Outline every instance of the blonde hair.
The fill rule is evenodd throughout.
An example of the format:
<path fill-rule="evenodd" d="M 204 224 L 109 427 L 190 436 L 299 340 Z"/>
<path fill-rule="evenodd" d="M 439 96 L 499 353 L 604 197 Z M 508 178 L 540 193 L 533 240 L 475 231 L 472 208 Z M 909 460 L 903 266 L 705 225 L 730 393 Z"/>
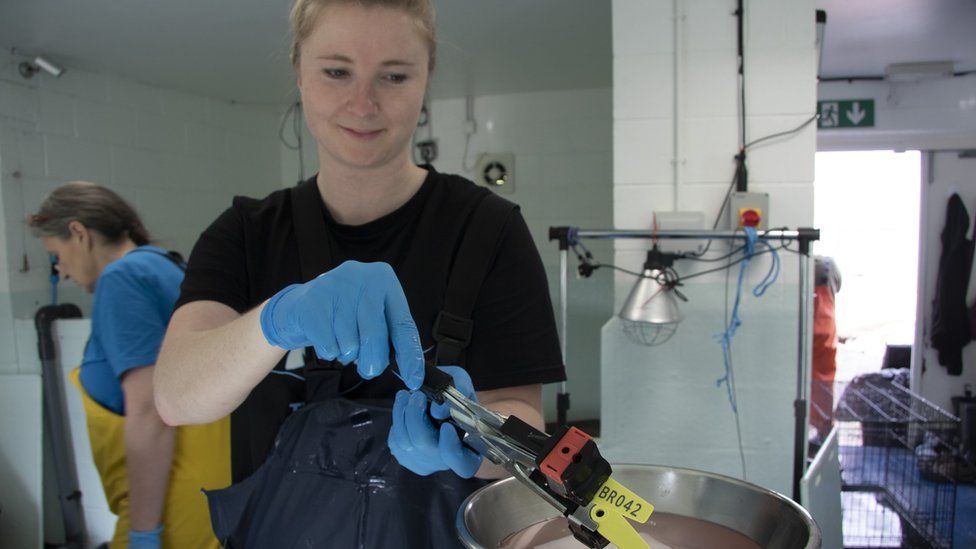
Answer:
<path fill-rule="evenodd" d="M 383 7 L 401 10 L 412 16 L 423 38 L 427 42 L 429 53 L 429 72 L 433 71 L 435 63 L 437 42 L 435 22 L 435 11 L 431 0 L 295 0 L 290 13 L 290 20 L 293 36 L 290 57 L 293 67 L 298 68 L 300 57 L 300 49 L 302 44 L 312 32 L 322 10 L 329 6 L 355 4 L 366 8 Z"/>

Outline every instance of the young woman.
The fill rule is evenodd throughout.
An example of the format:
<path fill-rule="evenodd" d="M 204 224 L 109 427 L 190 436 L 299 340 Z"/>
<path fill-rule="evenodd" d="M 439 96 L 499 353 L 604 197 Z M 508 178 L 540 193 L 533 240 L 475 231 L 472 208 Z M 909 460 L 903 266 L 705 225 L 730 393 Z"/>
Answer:
<path fill-rule="evenodd" d="M 230 484 L 228 420 L 206 425 L 175 429 L 163 423 L 154 407 L 152 381 L 154 365 L 183 277 L 182 260 L 149 243 L 149 236 L 136 212 L 112 190 L 91 183 L 71 182 L 53 191 L 28 221 L 33 232 L 56 259 L 61 279 L 71 279 L 94 296 L 91 332 L 81 367 L 72 371 L 72 380 L 79 389 L 84 403 L 94 461 L 99 472 L 111 511 L 119 517 L 111 547 L 153 548 L 160 547 L 219 547 L 206 516 L 206 501 L 199 489 L 224 487 Z"/>
<path fill-rule="evenodd" d="M 444 328 L 445 297 L 464 237 L 482 228 L 473 219 L 484 203 L 505 204 L 499 238 L 482 252 L 491 261 L 470 316 L 470 343 L 449 370 L 457 385 L 490 408 L 542 427 L 541 384 L 565 379 L 544 269 L 525 223 L 516 208 L 462 178 L 411 163 L 410 147 L 435 59 L 436 41 L 431 0 L 297 0 L 292 10 L 293 42 L 292 59 L 309 129 L 317 141 L 321 172 L 307 181 L 259 200 L 240 198 L 204 232 L 195 247 L 156 371 L 156 401 L 163 419 L 172 424 L 207 422 L 231 412 L 235 487 L 210 496 L 217 537 L 230 546 L 440 547 L 458 544 L 452 523 L 461 500 L 483 483 L 467 477 L 497 478 L 502 472 L 462 445 L 453 429 L 433 427 L 424 395 L 406 391 L 422 384 L 424 359 L 434 359 L 435 328 Z M 286 352 L 305 349 L 304 396 L 288 386 L 300 373 L 282 368 Z M 386 369 L 395 356 L 401 379 Z M 302 399 L 309 403 L 289 415 Z"/>

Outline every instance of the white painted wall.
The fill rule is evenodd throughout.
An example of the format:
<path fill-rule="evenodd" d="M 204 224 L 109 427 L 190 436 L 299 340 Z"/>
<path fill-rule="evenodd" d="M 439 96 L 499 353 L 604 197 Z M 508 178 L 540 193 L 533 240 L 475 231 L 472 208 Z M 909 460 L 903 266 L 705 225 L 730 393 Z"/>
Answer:
<path fill-rule="evenodd" d="M 962 395 L 967 383 L 976 391 L 976 345 L 970 343 L 963 351 L 963 368 L 961 376 L 951 376 L 939 362 L 937 351 L 930 346 L 930 335 L 932 320 L 933 300 L 935 296 L 939 261 L 942 253 L 941 234 L 945 224 L 947 201 L 954 192 L 959 194 L 968 210 L 970 221 L 968 237 L 972 237 L 972 224 L 976 218 L 976 158 L 959 158 L 957 151 L 930 153 L 923 155 L 923 178 L 920 251 L 919 258 L 919 294 L 917 332 L 915 344 L 917 350 L 913 357 L 913 390 L 947 411 L 952 412 L 951 397 Z M 976 278 L 971 273 L 967 304 L 972 304 L 976 294 Z"/>
<path fill-rule="evenodd" d="M 436 138 L 440 151 L 434 165 L 440 172 L 460 174 L 475 180 L 475 174 L 463 167 L 473 168 L 480 153 L 515 153 L 515 192 L 502 195 L 519 204 L 544 262 L 549 280 L 550 292 L 558 318 L 559 265 L 558 246 L 548 240 L 548 227 L 559 225 L 572 225 L 589 228 L 605 228 L 612 224 L 612 92 L 608 89 L 554 91 L 477 97 L 474 101 L 474 117 L 477 131 L 471 138 L 466 163 L 462 160 L 465 142 L 466 101 L 462 98 L 433 101 L 430 106 L 431 127 L 418 129 L 418 140 Z M 570 419 L 596 418 L 599 414 L 599 335 L 601 326 L 612 311 L 612 281 L 610 272 L 600 272 L 590 279 L 578 280 L 573 269 L 569 279 L 569 334 L 567 356 L 568 391 L 571 395 Z M 293 182 L 299 179 L 298 152 L 282 147 L 282 181 Z M 304 131 L 305 176 L 309 177 L 318 170 L 314 139 Z M 555 420 L 555 394 L 558 384 L 545 387 L 544 400 L 547 420 Z M 597 243 L 590 247 L 601 257 L 609 259 L 612 249 L 609 245 Z M 295 143 L 289 126 L 288 140 Z M 569 268 L 575 269 L 575 258 Z"/>
<path fill-rule="evenodd" d="M 40 369 L 30 321 L 14 323 L 15 319 L 31 319 L 39 306 L 50 302 L 49 267 L 46 253 L 25 227 L 24 215 L 35 210 L 47 193 L 68 180 L 85 179 L 109 186 L 133 204 L 160 245 L 188 254 L 199 233 L 240 193 L 261 196 L 281 185 L 281 156 L 278 138 L 278 115 L 273 108 L 235 105 L 223 101 L 155 88 L 112 76 L 70 69 L 59 80 L 42 73 L 27 81 L 16 73 L 17 57 L 6 56 L 0 64 L 0 225 L 4 234 L 0 241 L 0 387 L 13 388 L 28 382 L 40 387 Z M 27 486 L 16 492 L 0 490 L 0 547 L 13 539 L 17 548 L 39 546 L 42 515 L 40 504 L 40 476 L 21 471 L 25 463 L 41 464 L 33 439 L 40 432 L 41 404 L 39 389 L 19 391 L 18 414 L 38 423 L 38 429 L 2 428 L 2 475 L 11 470 Z M 86 312 L 90 307 L 90 298 L 70 283 L 61 285 L 61 302 L 76 302 Z"/>
<path fill-rule="evenodd" d="M 738 141 L 735 2 L 730 0 L 704 2 L 680 0 L 679 104 L 675 110 L 673 61 L 675 53 L 672 2 L 614 0 L 614 226 L 623 229 L 650 229 L 652 211 L 684 210 L 703 211 L 710 227 L 731 180 Z M 723 372 L 721 349 L 713 336 L 722 331 L 726 300 L 723 274 L 690 281 L 684 292 L 691 300 L 683 306 L 686 318 L 673 339 L 661 347 L 638 347 L 624 338 L 613 319 L 603 329 L 603 442 L 613 460 L 678 465 L 742 477 L 733 415 L 724 389 L 714 385 Z M 785 253 L 780 281 L 762 298 L 744 297 L 741 313 L 743 324 L 735 339 L 733 356 L 748 480 L 789 495 L 792 474 L 793 402 L 796 387 L 798 286 L 797 257 Z M 747 2 L 746 53 L 747 140 L 794 128 L 813 116 L 815 104 L 814 2 Z M 749 152 L 750 190 L 770 193 L 769 226 L 810 227 L 813 219 L 813 166 L 816 130 L 810 125 L 797 135 L 758 146 Z M 648 242 L 618 242 L 614 262 L 627 269 L 641 268 Z M 757 259 L 747 273 L 748 290 L 767 271 L 769 257 Z M 614 301 L 622 302 L 634 280 L 629 275 L 617 275 Z M 679 149 L 680 182 L 674 186 L 672 156 Z M 700 267 L 679 262 L 678 270 L 686 274 Z M 677 118 L 679 138 L 676 148 L 673 122 Z"/>

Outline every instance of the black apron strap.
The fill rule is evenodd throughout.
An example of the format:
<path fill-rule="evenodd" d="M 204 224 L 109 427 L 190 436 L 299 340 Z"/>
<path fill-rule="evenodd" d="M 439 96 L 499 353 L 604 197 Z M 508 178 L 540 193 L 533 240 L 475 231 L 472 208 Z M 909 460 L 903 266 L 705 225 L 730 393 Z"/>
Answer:
<path fill-rule="evenodd" d="M 448 280 L 443 307 L 436 318 L 433 328 L 433 337 L 436 343 L 435 365 L 462 365 L 464 351 L 469 344 L 473 330 L 472 312 L 485 277 L 494 260 L 503 232 L 517 206 L 493 194 L 487 194 L 477 205 L 468 223 Z"/>
<path fill-rule="evenodd" d="M 291 205 L 293 212 L 293 221 L 299 253 L 302 281 L 306 283 L 332 267 L 334 255 L 328 237 L 328 232 L 322 210 L 322 200 L 317 187 L 315 178 L 301 183 L 291 189 L 290 196 Z"/>
<path fill-rule="evenodd" d="M 303 182 L 292 188 L 290 194 L 293 221 L 299 256 L 302 282 L 307 282 L 336 266 L 332 244 L 322 209 L 322 199 L 314 179 Z M 306 395 L 307 400 L 342 394 L 343 378 L 343 366 L 337 361 L 329 361 L 319 360 L 313 347 L 305 347 L 303 357 L 305 367 Z M 348 372 L 345 377 L 353 377 Z"/>

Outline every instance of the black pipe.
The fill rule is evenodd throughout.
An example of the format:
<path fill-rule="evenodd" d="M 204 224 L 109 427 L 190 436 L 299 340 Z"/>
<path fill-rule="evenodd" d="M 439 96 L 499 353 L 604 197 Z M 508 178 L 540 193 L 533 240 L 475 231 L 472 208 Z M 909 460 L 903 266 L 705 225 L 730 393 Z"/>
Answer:
<path fill-rule="evenodd" d="M 43 406 L 45 427 L 51 444 L 58 489 L 58 497 L 64 525 L 65 548 L 85 547 L 87 543 L 87 533 L 81 501 L 83 496 L 80 490 L 70 434 L 67 408 L 60 365 L 52 325 L 58 319 L 81 318 L 81 310 L 72 304 L 42 306 L 35 315 L 35 324 L 38 340 L 38 351 L 42 366 Z"/>

